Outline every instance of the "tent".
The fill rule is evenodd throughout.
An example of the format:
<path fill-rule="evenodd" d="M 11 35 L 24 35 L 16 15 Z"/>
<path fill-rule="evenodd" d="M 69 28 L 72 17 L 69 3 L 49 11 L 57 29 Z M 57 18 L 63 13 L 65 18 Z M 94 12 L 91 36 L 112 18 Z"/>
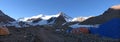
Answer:
<path fill-rule="evenodd" d="M 0 35 L 3 35 L 1 36 L 5 35 L 9 35 L 10 33 L 8 29 L 9 28 L 4 27 L 0 27 Z"/>
<path fill-rule="evenodd" d="M 73 28 L 69 28 L 65 31 L 68 33 L 72 33 L 71 32 Z"/>
<path fill-rule="evenodd" d="M 72 33 L 74 34 L 78 34 L 82 33 L 85 34 L 89 34 L 89 29 L 85 27 L 78 27 L 80 28 L 76 28 L 72 29 Z"/>
<path fill-rule="evenodd" d="M 98 34 L 98 35 L 112 38 L 120 39 L 120 18 L 115 18 L 111 20 L 104 23 L 99 26 L 99 28 L 91 28 L 90 31 L 92 34 Z"/>

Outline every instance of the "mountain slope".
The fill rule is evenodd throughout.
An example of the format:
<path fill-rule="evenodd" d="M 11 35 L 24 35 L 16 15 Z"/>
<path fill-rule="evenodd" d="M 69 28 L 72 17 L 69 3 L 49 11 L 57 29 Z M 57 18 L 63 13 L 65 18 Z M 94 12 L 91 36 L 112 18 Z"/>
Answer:
<path fill-rule="evenodd" d="M 64 13 L 60 12 L 62 13 L 58 13 L 61 14 L 55 19 L 54 23 L 53 23 L 55 27 L 62 26 L 63 23 L 67 22 L 66 17 L 65 18 Z"/>
<path fill-rule="evenodd" d="M 83 24 L 101 24 L 112 19 L 113 18 L 120 18 L 120 8 L 117 7 L 120 7 L 120 5 L 116 5 L 118 6 L 113 6 L 106 11 L 101 15 L 94 17 L 92 17 L 80 23 Z"/>
<path fill-rule="evenodd" d="M 5 14 L 0 10 L 0 23 L 6 23 L 11 22 L 16 20 L 12 18 Z"/>

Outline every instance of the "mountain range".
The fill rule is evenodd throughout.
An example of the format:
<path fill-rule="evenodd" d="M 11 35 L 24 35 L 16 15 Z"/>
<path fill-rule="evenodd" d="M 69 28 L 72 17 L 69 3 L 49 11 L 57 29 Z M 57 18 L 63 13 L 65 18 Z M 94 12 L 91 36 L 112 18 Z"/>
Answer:
<path fill-rule="evenodd" d="M 69 25 L 78 24 L 79 22 L 79 25 L 90 25 L 101 24 L 112 19 L 113 18 L 120 18 L 120 5 L 115 5 L 117 6 L 113 6 L 111 7 L 102 14 L 98 16 L 93 16 L 95 17 L 91 16 L 93 17 L 82 17 L 72 18 L 64 13 L 62 12 L 57 13 L 59 14 L 53 15 L 45 15 L 41 14 L 36 16 L 28 17 L 20 18 L 17 20 L 16 20 L 5 14 L 1 11 L 0 12 L 0 24 L 3 25 L 9 26 L 22 27 L 36 26 L 41 25 L 48 25 L 56 27 L 69 26 Z"/>

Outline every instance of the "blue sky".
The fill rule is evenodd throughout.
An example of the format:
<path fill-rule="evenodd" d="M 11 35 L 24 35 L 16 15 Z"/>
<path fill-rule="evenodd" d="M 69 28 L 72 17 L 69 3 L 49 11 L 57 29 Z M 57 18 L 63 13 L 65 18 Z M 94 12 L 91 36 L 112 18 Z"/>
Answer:
<path fill-rule="evenodd" d="M 110 7 L 114 5 L 120 4 L 120 0 L 0 0 L 0 10 L 1 10 L 6 14 L 16 19 L 23 17 L 27 17 L 34 16 L 40 14 L 51 15 L 56 14 L 61 11 L 68 15 L 72 17 L 87 16 L 96 16 L 101 14 Z"/>

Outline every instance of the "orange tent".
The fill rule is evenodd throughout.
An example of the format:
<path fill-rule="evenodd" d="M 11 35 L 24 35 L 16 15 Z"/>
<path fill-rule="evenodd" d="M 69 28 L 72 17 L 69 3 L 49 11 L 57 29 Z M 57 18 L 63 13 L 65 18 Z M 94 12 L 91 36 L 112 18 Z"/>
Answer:
<path fill-rule="evenodd" d="M 78 34 L 82 33 L 85 34 L 89 34 L 89 29 L 84 27 L 79 27 L 81 28 L 74 28 L 72 31 L 73 34 Z"/>
<path fill-rule="evenodd" d="M 0 27 L 0 35 L 9 35 L 10 33 L 8 29 L 9 28 L 4 27 Z"/>
<path fill-rule="evenodd" d="M 84 27 L 80 27 L 82 28 L 79 28 L 80 32 L 84 33 L 85 34 L 89 34 L 89 29 Z"/>

